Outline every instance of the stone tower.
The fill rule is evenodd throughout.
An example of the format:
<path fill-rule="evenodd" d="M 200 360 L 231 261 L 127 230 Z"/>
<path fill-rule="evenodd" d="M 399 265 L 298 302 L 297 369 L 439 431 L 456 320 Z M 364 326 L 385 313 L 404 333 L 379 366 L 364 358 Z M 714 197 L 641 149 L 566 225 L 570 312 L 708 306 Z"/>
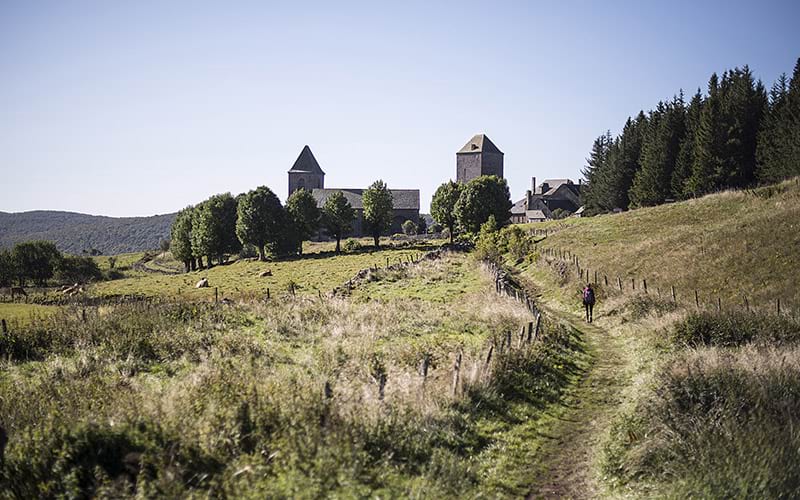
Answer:
<path fill-rule="evenodd" d="M 485 134 L 478 134 L 468 141 L 456 154 L 457 178 L 457 182 L 462 183 L 466 183 L 472 179 L 484 175 L 495 175 L 501 178 L 503 177 L 503 159 L 504 155 Z"/>
<path fill-rule="evenodd" d="M 324 188 L 324 178 L 325 174 L 315 158 L 308 145 L 305 145 L 292 167 L 288 172 L 289 188 L 289 196 L 298 189 L 303 188 L 310 191 L 316 188 Z"/>

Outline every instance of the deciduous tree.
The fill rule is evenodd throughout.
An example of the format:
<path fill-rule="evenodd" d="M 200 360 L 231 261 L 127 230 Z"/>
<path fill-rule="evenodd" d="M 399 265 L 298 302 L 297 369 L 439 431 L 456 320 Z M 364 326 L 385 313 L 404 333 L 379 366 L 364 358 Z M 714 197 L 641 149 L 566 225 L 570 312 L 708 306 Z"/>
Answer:
<path fill-rule="evenodd" d="M 254 245 L 258 250 L 260 260 L 265 260 L 265 247 L 269 244 L 276 244 L 280 236 L 281 227 L 285 222 L 283 215 L 283 208 L 278 197 L 267 186 L 261 186 L 249 192 L 240 197 L 237 209 L 237 218 L 235 228 L 236 235 L 241 243 Z"/>
<path fill-rule="evenodd" d="M 343 235 L 350 230 L 352 223 L 355 218 L 355 212 L 340 190 L 331 194 L 326 200 L 322 210 L 322 222 L 328 233 L 336 239 L 336 252 L 340 253 L 340 242 Z"/>
<path fill-rule="evenodd" d="M 478 232 L 482 224 L 489 220 L 489 216 L 493 216 L 499 226 L 505 226 L 510 220 L 510 210 L 512 206 L 509 189 L 505 179 L 494 176 L 478 176 L 467 183 L 460 195 L 455 207 L 455 213 L 459 224 L 466 230 L 474 233 Z"/>
<path fill-rule="evenodd" d="M 431 204 L 431 215 L 436 222 L 448 228 L 450 235 L 450 241 L 452 244 L 457 220 L 455 209 L 456 205 L 463 189 L 463 185 L 453 181 L 449 181 L 439 186 L 434 194 Z"/>
<path fill-rule="evenodd" d="M 364 220 L 370 233 L 374 240 L 374 246 L 379 248 L 379 240 L 381 235 L 388 231 L 391 226 L 393 215 L 393 204 L 392 195 L 385 183 L 381 180 L 376 181 L 365 190 L 362 197 L 364 213 Z"/>

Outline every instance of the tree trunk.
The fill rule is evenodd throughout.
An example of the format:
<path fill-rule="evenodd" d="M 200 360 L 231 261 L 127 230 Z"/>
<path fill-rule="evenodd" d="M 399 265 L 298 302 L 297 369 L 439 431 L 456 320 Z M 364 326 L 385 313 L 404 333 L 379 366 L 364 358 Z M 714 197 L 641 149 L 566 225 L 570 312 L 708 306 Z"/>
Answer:
<path fill-rule="evenodd" d="M 197 268 L 197 259 L 193 257 L 190 260 L 190 269 L 191 271 L 195 271 Z"/>
<path fill-rule="evenodd" d="M 190 270 L 190 261 L 188 260 L 186 260 L 182 263 L 184 263 L 185 273 L 188 273 Z"/>
<path fill-rule="evenodd" d="M 450 235 L 450 244 L 453 244 L 454 232 L 454 225 L 453 225 L 448 226 L 448 227 Z"/>
<path fill-rule="evenodd" d="M 340 235 L 336 235 L 336 248 L 335 250 L 337 254 L 340 253 L 340 239 L 341 239 Z"/>
<path fill-rule="evenodd" d="M 267 260 L 265 258 L 264 245 L 259 245 L 258 249 L 259 255 L 259 260 L 263 262 L 263 261 Z"/>
<path fill-rule="evenodd" d="M 377 248 L 379 248 L 379 243 L 380 233 L 373 235 L 374 241 L 374 246 Z"/>

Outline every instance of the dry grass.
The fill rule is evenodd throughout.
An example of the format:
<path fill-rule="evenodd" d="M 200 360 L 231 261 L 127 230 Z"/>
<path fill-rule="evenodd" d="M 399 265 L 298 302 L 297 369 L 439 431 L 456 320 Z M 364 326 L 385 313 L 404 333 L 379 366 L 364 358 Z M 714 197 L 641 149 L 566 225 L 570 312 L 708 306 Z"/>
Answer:
<path fill-rule="evenodd" d="M 751 304 L 775 309 L 776 299 L 781 298 L 785 309 L 800 309 L 800 289 L 796 285 L 800 278 L 797 260 L 800 243 L 800 183 L 796 179 L 754 191 L 730 191 L 684 202 L 636 210 L 618 214 L 556 222 L 535 227 L 559 228 L 540 245 L 547 248 L 557 248 L 578 255 L 581 267 L 600 272 L 600 281 L 605 273 L 614 285 L 618 276 L 622 277 L 624 287 L 629 290 L 631 277 L 637 278 L 637 287 L 641 287 L 641 280 L 645 278 L 652 293 L 658 288 L 665 295 L 674 284 L 680 300 L 687 304 L 694 304 L 694 289 L 704 304 L 716 306 L 717 297 L 721 298 L 724 309 L 743 307 L 745 296 Z"/>

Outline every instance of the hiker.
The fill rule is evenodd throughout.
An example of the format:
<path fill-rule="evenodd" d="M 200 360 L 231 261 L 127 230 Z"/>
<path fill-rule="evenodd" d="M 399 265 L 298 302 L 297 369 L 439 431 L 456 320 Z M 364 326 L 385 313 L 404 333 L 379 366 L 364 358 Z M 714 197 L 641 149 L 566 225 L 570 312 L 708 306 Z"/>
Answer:
<path fill-rule="evenodd" d="M 594 290 L 591 285 L 591 283 L 587 283 L 585 287 L 582 292 L 583 303 L 585 308 L 586 320 L 587 322 L 591 323 L 593 318 L 593 307 L 595 303 L 595 294 Z"/>

